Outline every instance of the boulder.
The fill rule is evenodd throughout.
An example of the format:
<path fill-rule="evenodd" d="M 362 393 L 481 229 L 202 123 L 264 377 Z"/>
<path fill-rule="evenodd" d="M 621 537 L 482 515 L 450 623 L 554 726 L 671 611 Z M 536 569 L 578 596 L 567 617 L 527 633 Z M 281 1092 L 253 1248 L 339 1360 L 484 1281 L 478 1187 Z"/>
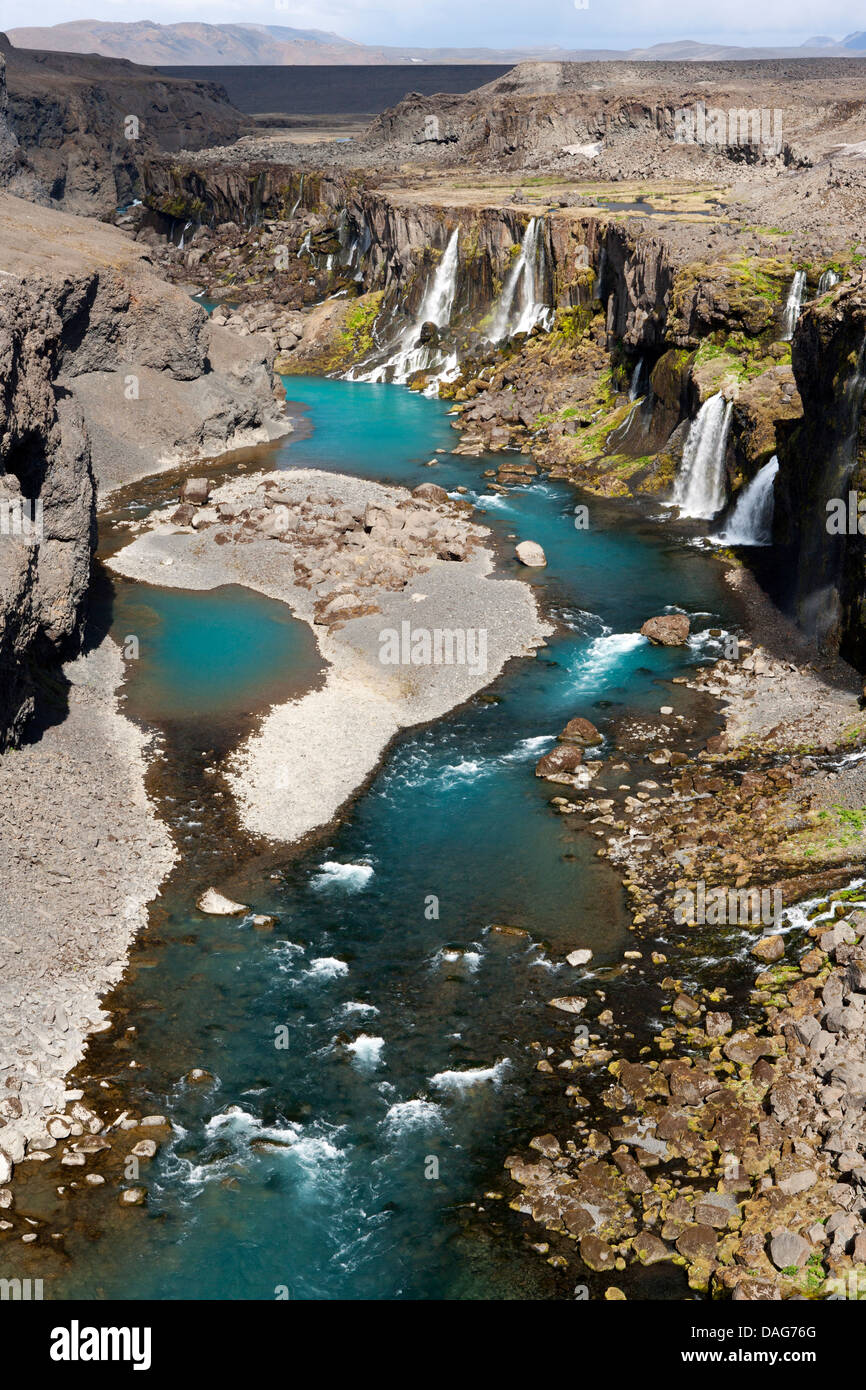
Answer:
<path fill-rule="evenodd" d="M 182 502 L 187 502 L 199 505 L 206 503 L 210 493 L 210 486 L 208 480 L 204 478 L 187 478 L 182 485 L 180 496 Z"/>
<path fill-rule="evenodd" d="M 801 1268 L 806 1263 L 812 1248 L 806 1239 L 795 1233 L 783 1230 L 774 1234 L 770 1242 L 769 1253 L 771 1259 L 776 1268 L 780 1270 L 791 1267 Z"/>
<path fill-rule="evenodd" d="M 651 618 L 644 623 L 640 631 L 653 645 L 672 646 L 685 645 L 690 631 L 690 620 L 686 615 L 678 614 L 671 614 Z"/>
<path fill-rule="evenodd" d="M 765 963 L 772 963 L 784 957 L 784 942 L 782 937 L 778 935 L 769 935 L 759 939 L 751 949 L 751 954 Z"/>
<path fill-rule="evenodd" d="M 592 723 L 588 719 L 581 717 L 575 717 L 570 720 L 558 737 L 561 742 L 569 742 L 585 747 L 594 746 L 603 742 L 603 737 Z"/>
<path fill-rule="evenodd" d="M 590 1268 L 597 1272 L 605 1272 L 614 1268 L 616 1256 L 614 1250 L 602 1239 L 591 1233 L 587 1233 L 581 1237 L 579 1249 L 582 1261 Z"/>
<path fill-rule="evenodd" d="M 211 915 L 242 915 L 248 911 L 247 906 L 238 903 L 222 895 L 213 888 L 209 888 L 198 898 L 197 905 L 199 910 Z"/>
<path fill-rule="evenodd" d="M 144 1204 L 146 1197 L 146 1190 L 140 1187 L 133 1187 L 122 1190 L 119 1200 L 121 1205 L 128 1206 L 136 1206 Z"/>
<path fill-rule="evenodd" d="M 704 1225 L 722 1230 L 726 1228 L 731 1220 L 737 1218 L 739 1214 L 739 1207 L 736 1199 L 731 1193 L 709 1192 L 696 1201 L 694 1211 L 697 1222 Z"/>
<path fill-rule="evenodd" d="M 437 503 L 446 503 L 450 500 L 447 491 L 442 487 L 433 483 L 424 483 L 412 490 L 412 496 L 427 501 Z"/>
<path fill-rule="evenodd" d="M 548 1001 L 549 1006 L 563 1012 L 577 1014 L 581 1013 L 586 1006 L 586 999 L 579 996 L 559 996 Z"/>
<path fill-rule="evenodd" d="M 572 773 L 578 769 L 583 759 L 583 749 L 573 744 L 560 744 L 543 756 L 536 765 L 535 772 L 538 777 L 547 778 L 555 775 Z"/>
<path fill-rule="evenodd" d="M 547 563 L 545 553 L 540 545 L 533 541 L 522 541 L 516 547 L 515 552 L 518 560 L 527 567 L 544 567 Z"/>

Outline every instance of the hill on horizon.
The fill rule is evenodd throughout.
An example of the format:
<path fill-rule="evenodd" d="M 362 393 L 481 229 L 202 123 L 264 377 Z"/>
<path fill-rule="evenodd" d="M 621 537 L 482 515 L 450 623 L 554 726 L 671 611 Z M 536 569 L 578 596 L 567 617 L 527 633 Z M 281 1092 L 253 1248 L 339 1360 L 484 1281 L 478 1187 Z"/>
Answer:
<path fill-rule="evenodd" d="M 511 64 L 523 61 L 586 61 L 629 60 L 712 61 L 823 56 L 861 56 L 866 46 L 866 31 L 852 34 L 840 40 L 818 35 L 800 46 L 771 48 L 699 43 L 688 39 L 627 50 L 603 49 L 566 49 L 552 45 L 529 48 L 425 48 L 366 45 L 326 31 L 276 25 L 181 23 L 164 25 L 151 21 L 122 22 L 84 19 L 50 26 L 19 27 L 6 31 L 15 48 L 97 55 L 124 59 L 147 66 L 176 65 L 237 66 L 427 64 Z"/>

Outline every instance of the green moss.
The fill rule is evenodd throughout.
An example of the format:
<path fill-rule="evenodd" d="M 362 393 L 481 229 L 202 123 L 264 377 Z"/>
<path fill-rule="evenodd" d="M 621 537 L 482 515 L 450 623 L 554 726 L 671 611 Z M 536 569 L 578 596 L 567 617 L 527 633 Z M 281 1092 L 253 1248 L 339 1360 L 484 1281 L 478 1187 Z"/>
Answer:
<path fill-rule="evenodd" d="M 773 367 L 790 361 L 790 344 L 784 344 L 785 351 L 779 352 L 779 344 L 775 344 L 772 356 L 767 352 L 765 342 L 738 330 L 728 334 L 718 333 L 701 341 L 694 359 L 694 366 L 699 369 L 712 364 L 712 379 L 717 380 L 732 374 L 738 382 L 748 382 Z"/>
<path fill-rule="evenodd" d="M 374 348 L 372 329 L 379 312 L 383 296 L 383 291 L 377 291 L 365 296 L 348 309 L 337 345 L 337 353 L 343 360 L 354 360 L 365 357 Z"/>

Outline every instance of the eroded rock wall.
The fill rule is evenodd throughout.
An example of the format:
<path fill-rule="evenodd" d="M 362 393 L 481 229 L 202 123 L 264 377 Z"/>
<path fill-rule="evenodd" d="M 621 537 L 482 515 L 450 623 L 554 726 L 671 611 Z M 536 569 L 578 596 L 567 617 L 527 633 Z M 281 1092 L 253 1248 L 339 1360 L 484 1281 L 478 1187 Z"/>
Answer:
<path fill-rule="evenodd" d="M 17 741 L 34 709 L 38 684 L 81 640 L 95 531 L 95 494 L 89 444 L 80 409 L 56 384 L 70 299 L 92 292 L 91 276 L 74 281 L 45 283 L 35 288 L 8 277 L 0 282 L 0 577 L 0 747 Z"/>
<path fill-rule="evenodd" d="M 20 191 L 25 168 L 32 184 L 26 192 L 71 211 L 96 216 L 109 214 L 132 198 L 138 185 L 138 165 L 150 152 L 192 149 L 239 138 L 249 122 L 232 107 L 219 84 L 172 78 L 124 61 L 88 55 L 46 53 L 16 49 L 0 34 L 0 52 L 5 55 L 8 111 L 6 120 L 18 147 L 15 156 Z M 10 157 L 0 134 L 0 185 Z M 3 101 L 0 93 L 0 128 Z"/>
<path fill-rule="evenodd" d="M 202 308 L 182 291 L 154 275 L 147 253 L 111 226 L 57 212 L 0 193 L 0 353 L 0 747 L 19 741 L 36 704 L 39 689 L 58 680 L 60 662 L 78 649 L 85 624 L 97 491 L 178 463 L 275 438 L 289 428 L 284 405 L 275 399 L 271 347 L 258 337 L 242 339 L 211 324 Z"/>

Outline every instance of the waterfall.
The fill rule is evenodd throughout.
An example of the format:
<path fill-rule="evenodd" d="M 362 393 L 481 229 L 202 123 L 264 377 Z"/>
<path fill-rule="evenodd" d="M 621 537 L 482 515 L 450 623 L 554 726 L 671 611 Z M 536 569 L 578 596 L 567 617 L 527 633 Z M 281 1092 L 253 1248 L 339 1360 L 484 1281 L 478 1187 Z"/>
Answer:
<path fill-rule="evenodd" d="M 303 194 L 305 174 L 302 172 L 300 179 L 299 189 L 297 198 L 290 212 L 289 217 L 294 218 L 297 213 L 300 206 Z"/>
<path fill-rule="evenodd" d="M 185 245 L 185 236 L 188 229 L 193 225 L 191 221 L 188 220 L 183 226 L 179 240 L 177 244 L 179 250 L 183 250 Z"/>
<path fill-rule="evenodd" d="M 403 383 L 420 371 L 435 373 L 435 381 L 446 379 L 457 371 L 458 364 L 456 351 L 444 356 L 438 343 L 420 343 L 421 330 L 426 323 L 432 323 L 440 330 L 448 328 L 456 294 L 459 265 L 459 228 L 455 228 L 437 267 L 427 286 L 415 318 L 401 333 L 385 361 L 372 368 L 353 368 L 348 374 L 350 379 L 377 382 L 387 381 Z"/>
<path fill-rule="evenodd" d="M 457 283 L 459 227 L 455 229 L 450 238 L 444 253 L 422 301 L 414 327 L 416 334 L 426 322 L 433 322 L 439 329 L 449 324 Z"/>
<path fill-rule="evenodd" d="M 800 314 L 806 285 L 806 271 L 798 270 L 794 275 L 789 292 L 784 311 L 784 328 L 782 341 L 791 341 Z"/>
<path fill-rule="evenodd" d="M 705 400 L 690 428 L 674 489 L 673 503 L 679 507 L 681 517 L 711 519 L 723 508 L 726 499 L 725 456 L 733 406 L 719 393 Z"/>
<path fill-rule="evenodd" d="M 629 401 L 636 401 L 641 393 L 640 388 L 645 365 L 644 358 L 640 357 L 633 371 L 630 384 L 629 393 Z"/>
<path fill-rule="evenodd" d="M 839 276 L 833 269 L 827 269 L 820 277 L 818 284 L 818 293 L 823 294 L 835 287 L 839 282 Z"/>
<path fill-rule="evenodd" d="M 494 310 L 490 336 L 494 343 L 519 333 L 528 333 L 539 323 L 550 317 L 550 308 L 542 301 L 543 283 L 544 251 L 543 239 L 540 233 L 542 226 L 540 219 L 533 217 L 529 221 L 521 243 L 520 251 L 507 275 L 499 300 Z"/>
<path fill-rule="evenodd" d="M 774 507 L 774 482 L 779 469 L 778 457 L 774 454 L 741 493 L 724 530 L 714 540 L 724 544 L 750 546 L 766 546 L 772 544 L 772 527 Z"/>

